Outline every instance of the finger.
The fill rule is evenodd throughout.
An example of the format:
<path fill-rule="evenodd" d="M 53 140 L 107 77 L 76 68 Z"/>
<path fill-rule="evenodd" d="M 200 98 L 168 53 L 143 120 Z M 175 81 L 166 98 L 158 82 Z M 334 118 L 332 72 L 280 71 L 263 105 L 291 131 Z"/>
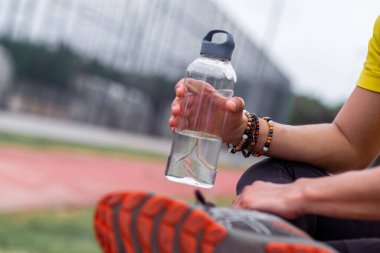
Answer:
<path fill-rule="evenodd" d="M 241 199 L 241 195 L 238 195 L 234 201 L 233 200 L 232 207 L 235 208 L 239 208 L 239 204 Z"/>
<path fill-rule="evenodd" d="M 190 114 L 190 110 L 182 110 L 182 108 L 178 105 L 171 107 L 171 116 L 175 118 L 181 118 L 185 117 L 186 118 Z"/>
<path fill-rule="evenodd" d="M 183 78 L 181 79 L 176 83 L 174 87 L 175 89 L 175 90 L 179 88 L 184 86 L 185 84 L 185 79 Z"/>
<path fill-rule="evenodd" d="M 180 105 L 181 101 L 176 99 L 175 99 L 172 104 L 171 109 L 171 114 L 174 116 L 178 116 L 181 112 L 181 107 Z"/>
<path fill-rule="evenodd" d="M 181 102 L 182 98 L 177 97 L 174 99 L 173 100 L 171 104 L 171 106 L 175 105 Z"/>
<path fill-rule="evenodd" d="M 172 117 L 169 118 L 168 123 L 170 127 L 176 127 L 177 122 L 176 118 L 172 116 Z"/>
<path fill-rule="evenodd" d="M 187 88 L 189 92 L 197 94 L 201 92 L 211 92 L 215 91 L 215 88 L 213 86 L 206 82 L 205 81 L 188 78 L 187 78 L 185 82 Z"/>
<path fill-rule="evenodd" d="M 200 80 L 192 78 L 186 78 L 184 82 L 189 85 L 193 86 L 194 87 L 202 87 L 206 85 L 210 85 L 209 86 L 211 85 L 206 82 L 201 80 Z"/>
<path fill-rule="evenodd" d="M 181 79 L 175 86 L 175 92 L 177 97 L 183 97 L 185 94 L 186 89 L 185 87 L 185 83 L 184 79 Z"/>
<path fill-rule="evenodd" d="M 189 128 L 189 121 L 187 119 L 183 119 L 181 125 L 181 130 L 184 130 Z"/>
<path fill-rule="evenodd" d="M 239 97 L 233 97 L 226 101 L 225 106 L 226 110 L 231 113 L 235 113 L 243 111 L 245 107 L 245 103 L 243 99 Z"/>
<path fill-rule="evenodd" d="M 191 114 L 188 110 L 182 117 L 178 116 L 171 116 L 168 121 L 168 123 L 169 127 L 176 128 L 187 129 L 189 126 L 190 122 L 189 118 L 191 117 L 189 115 Z"/>
<path fill-rule="evenodd" d="M 183 86 L 176 88 L 175 92 L 177 97 L 184 97 L 186 92 L 186 90 L 184 86 Z"/>

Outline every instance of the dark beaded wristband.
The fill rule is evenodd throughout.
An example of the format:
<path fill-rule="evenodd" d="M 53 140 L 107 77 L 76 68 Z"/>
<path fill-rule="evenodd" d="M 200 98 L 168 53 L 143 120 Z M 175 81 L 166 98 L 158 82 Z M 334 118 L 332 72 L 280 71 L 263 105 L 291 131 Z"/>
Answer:
<path fill-rule="evenodd" d="M 240 142 L 237 146 L 231 146 L 230 144 L 226 144 L 228 151 L 229 152 L 233 154 L 237 152 L 241 152 L 244 157 L 246 158 L 253 154 L 253 151 L 257 143 L 259 131 L 259 118 L 254 114 L 247 111 L 244 111 L 248 119 L 247 127 L 246 128 L 243 134 L 242 138 Z"/>
<path fill-rule="evenodd" d="M 242 138 L 240 142 L 237 146 L 231 146 L 230 144 L 226 144 L 226 146 L 229 152 L 233 154 L 237 152 L 242 151 L 248 144 L 249 146 L 249 141 L 252 130 L 255 126 L 252 118 L 252 114 L 246 111 L 244 111 L 248 119 L 248 122 L 245 130 L 242 136 Z"/>
<path fill-rule="evenodd" d="M 263 117 L 263 119 L 267 121 L 269 128 L 267 139 L 262 148 L 260 151 L 252 155 L 255 157 L 259 157 L 263 155 L 264 154 L 269 151 L 270 145 L 273 137 L 274 127 L 274 123 L 272 119 L 273 118 L 267 117 Z"/>
<path fill-rule="evenodd" d="M 255 127 L 251 129 L 250 137 L 248 145 L 247 144 L 243 151 L 242 149 L 242 155 L 246 158 L 253 154 L 253 151 L 257 143 L 259 132 L 259 119 L 255 114 L 251 113 L 251 115 L 255 123 L 254 125 Z"/>

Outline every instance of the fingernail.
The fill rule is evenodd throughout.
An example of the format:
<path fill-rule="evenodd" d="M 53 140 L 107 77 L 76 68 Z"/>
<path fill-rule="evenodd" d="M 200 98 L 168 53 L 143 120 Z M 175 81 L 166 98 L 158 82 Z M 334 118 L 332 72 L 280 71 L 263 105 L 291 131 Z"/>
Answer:
<path fill-rule="evenodd" d="M 230 100 L 227 101 L 227 102 L 232 109 L 235 110 L 236 110 L 237 106 L 237 105 L 234 101 Z"/>

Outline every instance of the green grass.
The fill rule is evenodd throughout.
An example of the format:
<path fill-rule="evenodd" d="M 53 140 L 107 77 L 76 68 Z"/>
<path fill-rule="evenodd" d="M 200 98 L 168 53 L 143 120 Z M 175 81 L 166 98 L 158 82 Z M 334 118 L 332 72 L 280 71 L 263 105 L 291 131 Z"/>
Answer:
<path fill-rule="evenodd" d="M 100 154 L 129 156 L 140 157 L 148 157 L 152 159 L 158 159 L 162 160 L 167 158 L 165 155 L 159 154 L 153 152 L 136 150 L 126 148 L 109 146 L 92 145 L 68 141 L 46 138 L 25 135 L 10 133 L 0 132 L 0 144 L 10 144 L 35 148 L 42 149 L 62 150 L 66 150 L 80 152 L 100 153 Z"/>
<path fill-rule="evenodd" d="M 92 226 L 92 220 L 93 210 L 89 208 L 79 209 L 58 210 L 56 209 L 25 212 L 27 211 L 12 213 L 0 213 L 0 253 L 101 253 L 94 237 Z M 103 147 L 92 145 L 86 145 L 78 143 L 29 136 L 4 133 L 0 132 L 0 145 L 14 145 L 24 147 L 43 149 L 63 150 L 83 152 L 93 152 L 110 155 L 126 155 L 142 159 L 166 159 L 166 156 L 160 155 L 154 153 L 138 151 L 115 147 Z M 231 198 L 214 200 L 219 204 L 230 205 Z M 188 199 L 188 203 L 194 203 L 194 199 Z"/>
<path fill-rule="evenodd" d="M 98 253 L 100 252 L 93 234 L 92 223 L 93 210 L 89 209 L 78 209 L 76 210 L 56 210 L 22 213 L 0 214 L 0 253 Z"/>
<path fill-rule="evenodd" d="M 93 231 L 93 210 L 88 208 L 78 209 L 58 210 L 56 209 L 25 212 L 9 213 L 0 213 L 0 253 L 101 253 L 100 249 L 97 244 Z M 218 205 L 222 204 L 231 205 L 231 199 L 219 199 L 215 201 Z M 188 202 L 194 204 L 194 199 Z"/>
<path fill-rule="evenodd" d="M 88 209 L 54 210 L 44 210 L 27 212 L 25 211 L 13 213 L 0 213 L 0 253 L 101 253 L 94 237 L 92 226 L 92 220 L 93 210 Z M 139 151 L 116 147 L 104 147 L 93 145 L 89 145 L 72 142 L 15 134 L 12 134 L 0 132 L 0 145 L 11 145 L 36 149 L 62 150 L 72 152 L 98 153 L 100 154 L 130 156 L 138 158 L 162 159 L 166 157 L 154 153 Z"/>

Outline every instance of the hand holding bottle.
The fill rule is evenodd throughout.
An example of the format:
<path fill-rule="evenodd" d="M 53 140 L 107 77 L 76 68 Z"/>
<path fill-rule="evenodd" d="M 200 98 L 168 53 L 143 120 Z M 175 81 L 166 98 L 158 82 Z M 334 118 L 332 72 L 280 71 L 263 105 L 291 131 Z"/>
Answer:
<path fill-rule="evenodd" d="M 234 138 L 245 131 L 239 127 L 244 126 L 243 103 L 235 98 L 229 101 L 233 94 L 233 89 L 236 82 L 236 74 L 230 61 L 235 44 L 231 34 L 221 30 L 212 30 L 206 34 L 201 44 L 200 56 L 190 63 L 186 70 L 185 78 L 176 85 L 176 97 L 172 106 L 172 112 L 173 116 L 168 123 L 176 129 L 165 172 L 166 178 L 172 181 L 207 188 L 213 187 L 217 171 L 217 165 L 219 154 L 223 141 L 234 143 L 241 138 Z M 226 39 L 223 43 L 218 43 L 212 40 L 215 34 L 224 34 Z M 228 111 L 234 112 L 229 116 L 230 125 L 223 131 Z"/>
<path fill-rule="evenodd" d="M 222 141 L 228 143 L 237 144 L 240 140 L 245 128 L 247 119 L 243 112 L 244 106 L 244 100 L 239 97 L 228 98 L 216 92 L 215 88 L 203 81 L 188 78 L 186 79 L 181 79 L 175 86 L 176 97 L 172 103 L 171 112 L 172 116 L 169 120 L 169 125 L 174 133 L 176 128 L 192 128 L 196 131 L 197 125 L 199 129 L 207 120 L 207 114 L 203 113 L 198 113 L 191 108 L 199 108 L 198 104 L 200 103 L 204 106 L 209 108 L 215 112 L 220 110 L 228 113 L 227 115 L 222 135 Z M 187 109 L 185 112 L 186 104 L 187 102 Z M 196 120 L 199 124 L 194 124 Z M 212 131 L 210 126 L 210 133 Z"/>

